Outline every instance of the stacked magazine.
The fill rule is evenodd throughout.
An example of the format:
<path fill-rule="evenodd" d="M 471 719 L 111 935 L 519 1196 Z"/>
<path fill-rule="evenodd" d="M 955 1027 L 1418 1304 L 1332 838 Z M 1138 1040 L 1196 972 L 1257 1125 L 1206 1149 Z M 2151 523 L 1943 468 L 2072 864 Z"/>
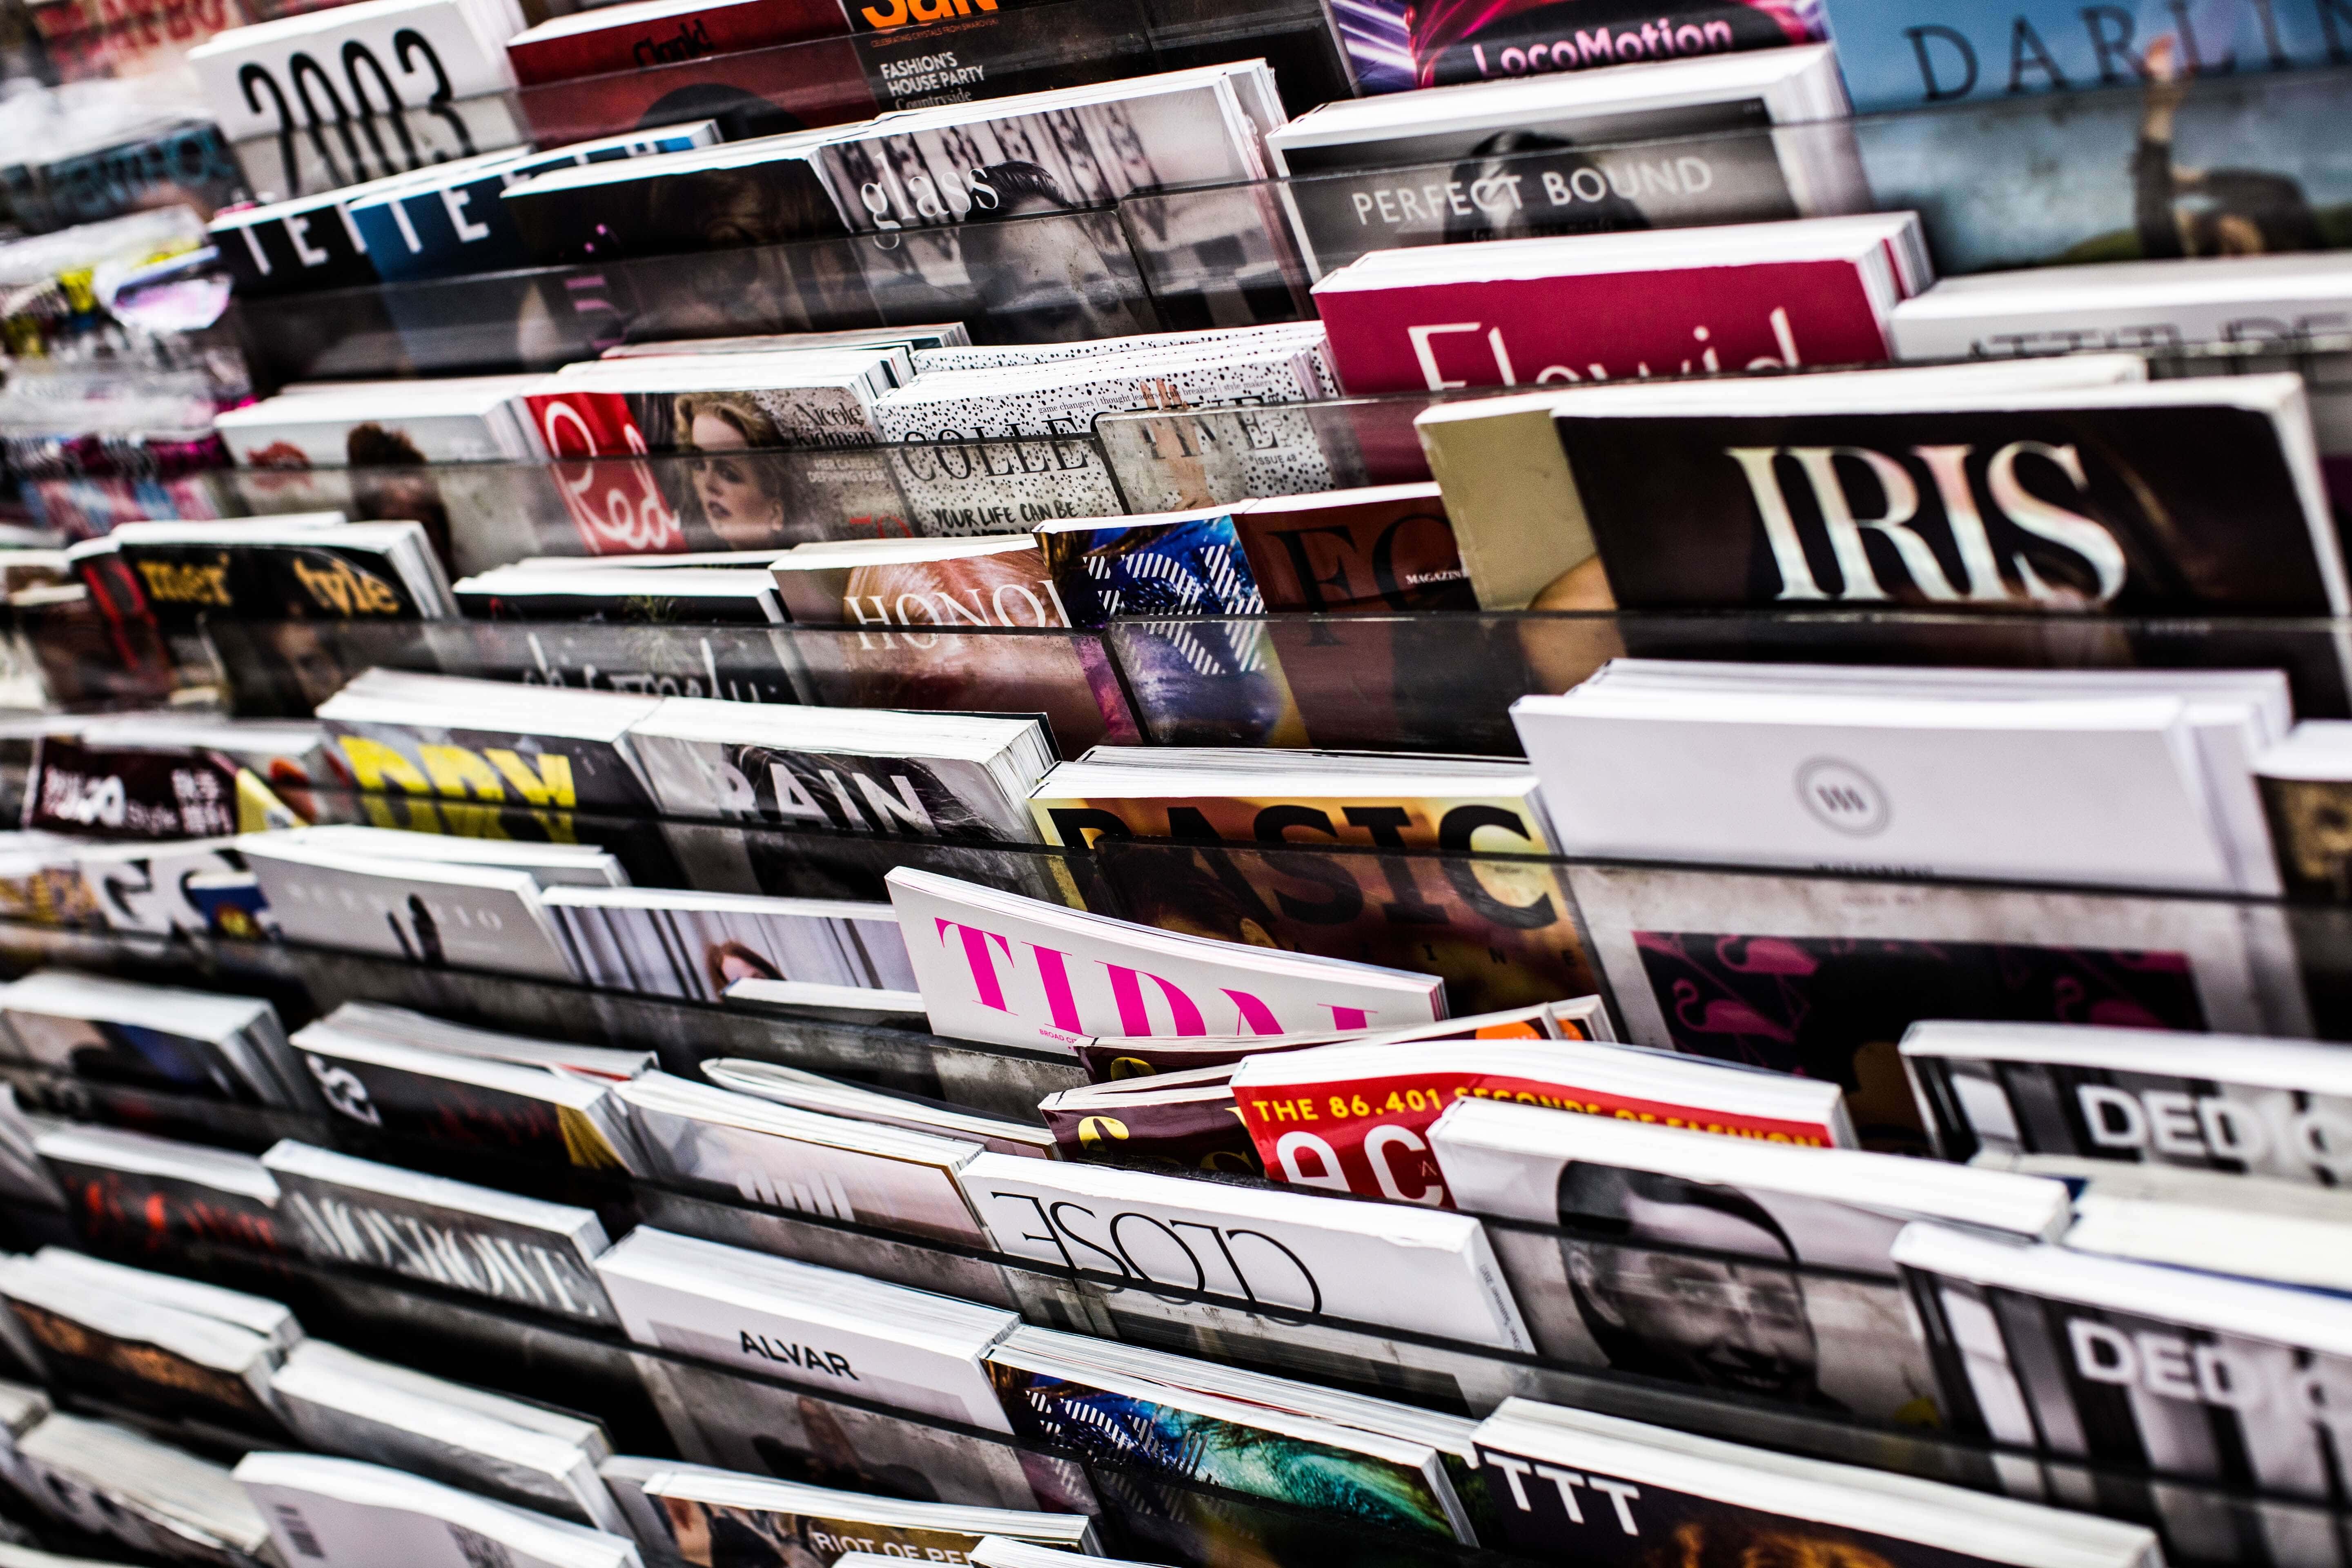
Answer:
<path fill-rule="evenodd" d="M 1544 854 L 1553 843 L 1532 767 L 1494 759 L 1244 748 L 1096 746 L 1074 762 L 1057 763 L 1030 792 L 1029 805 L 1045 843 L 1089 849 L 1101 838 L 1211 838 L 1238 843 L 1285 842 L 1293 829 L 1304 829 L 1317 839 L 1399 848 Z"/>
<path fill-rule="evenodd" d="M 1441 1170 L 1429 1153 L 1426 1133 L 1448 1107 L 1465 1097 L 1515 1100 L 1565 1114 L 1624 1116 L 1720 1136 L 1819 1148 L 1850 1148 L 1859 1142 L 1837 1084 L 1638 1047 L 1572 1039 L 1483 1040 L 1332 1045 L 1245 1058 L 1231 1075 L 1233 1097 L 1269 1174 L 1288 1182 L 1420 1203 L 1452 1204 Z"/>
<path fill-rule="evenodd" d="M 112 1251 L 152 1252 L 177 1243 L 211 1242 L 251 1252 L 275 1253 L 288 1247 L 277 1218 L 278 1187 L 256 1156 L 118 1128 L 62 1122 L 41 1127 L 31 1135 L 30 1146 L 91 1245 Z"/>
<path fill-rule="evenodd" d="M 842 1394 L 982 1429 L 1008 1430 L 983 1362 L 988 1350 L 1018 1326 L 1016 1313 L 641 1226 L 598 1260 L 597 1271 L 628 1333 L 637 1342 L 701 1357 L 821 1393 Z"/>
<path fill-rule="evenodd" d="M 1350 395 L 1699 374 L 1884 363 L 1893 357 L 1890 320 L 1896 304 L 1927 288 L 1934 276 L 1916 214 L 1798 218 L 1786 222 L 1376 250 L 1325 277 L 1312 290 L 1341 384 Z"/>
<path fill-rule="evenodd" d="M 509 841 L 446 839 L 435 835 L 351 828 L 389 843 L 352 842 L 349 837 L 315 841 L 304 832 L 245 837 L 238 843 L 280 934 L 290 942 L 396 958 L 431 967 L 457 966 L 566 982 L 581 978 L 571 945 L 541 896 L 551 881 L 618 877 L 607 856 L 583 863 L 578 847 Z M 431 858 L 452 844 L 481 852 L 470 859 Z"/>
<path fill-rule="evenodd" d="M 452 587 L 462 615 L 473 619 L 713 625 L 772 625 L 788 619 L 767 571 L 708 566 L 648 569 L 518 563 L 459 579 Z"/>
<path fill-rule="evenodd" d="M 595 1469 L 613 1451 L 603 1428 L 593 1421 L 431 1376 L 313 1339 L 293 1348 L 271 1383 L 290 1429 L 308 1447 L 401 1469 L 525 1509 L 625 1536 L 626 1524 Z"/>
<path fill-rule="evenodd" d="M 124 1426 L 61 1413 L 48 1415 L 16 1441 L 20 1470 L 32 1483 L 25 1490 L 47 1513 L 69 1528 L 157 1559 L 213 1568 L 265 1568 L 277 1560 L 268 1522 L 225 1468 Z"/>
<path fill-rule="evenodd" d="M 572 1050 L 519 1038 L 507 1049 L 504 1037 L 417 1019 L 427 1029 L 411 1030 L 399 1010 L 349 1005 L 296 1032 L 290 1040 L 329 1108 L 353 1125 L 435 1142 L 595 1169 L 641 1170 L 643 1166 L 610 1079 L 583 1073 L 571 1059 L 581 1056 L 635 1059 L 641 1069 L 645 1058 L 620 1051 Z M 467 1036 L 456 1049 L 428 1042 Z"/>
<path fill-rule="evenodd" d="M 710 1002 L 719 1001 L 731 984 L 744 979 L 795 980 L 850 987 L 912 990 L 916 983 L 888 906 L 841 900 L 631 888 L 575 886 L 551 889 L 542 895 L 541 907 L 577 959 L 580 979 L 600 988 Z"/>
<path fill-rule="evenodd" d="M 1069 1162 L 1039 1162 L 991 1153 L 967 1163 L 958 1177 L 1002 1252 L 1113 1277 L 1145 1289 L 1154 1284 L 1509 1350 L 1533 1348 L 1478 1221 L 1464 1215 L 1339 1201 L 1305 1191 L 1289 1192 Z M 1392 1290 L 1399 1278 L 1415 1282 L 1408 1295 Z"/>
<path fill-rule="evenodd" d="M 1281 1500 L 1312 1497 L 1324 1511 L 1376 1527 L 1475 1546 L 1480 1539 L 1462 1495 L 1475 1462 L 1468 1419 L 1094 1338 L 1025 1326 L 1015 1329 L 987 1353 L 989 1367 L 1015 1433 L 1129 1469 Z"/>
<path fill-rule="evenodd" d="M 952 1038 L 1068 1048 L 1091 1037 L 1255 1033 L 1272 1036 L 1318 1026 L 1360 1029 L 1431 1021 L 1445 1016 L 1444 982 L 1402 971 L 1165 931 L 1063 908 L 940 875 L 899 867 L 885 879 L 934 1033 Z"/>
<path fill-rule="evenodd" d="M 314 1258 L 398 1274 L 441 1288 L 602 1325 L 615 1320 L 592 1268 L 609 1241 L 595 1212 L 372 1162 L 288 1140 L 274 1145 L 261 1158 L 281 1189 L 281 1212 L 302 1250 Z"/>
<path fill-rule="evenodd" d="M 669 815 L 768 821 L 787 826 L 986 841 L 1027 842 L 1034 838 L 1024 802 L 1054 761 L 1045 729 L 1036 720 L 822 707 L 782 708 L 673 697 L 629 728 L 627 742 L 645 768 L 659 808 Z"/>
<path fill-rule="evenodd" d="M 652 1174 L 674 1184 L 734 1192 L 744 1202 L 971 1246 L 985 1246 L 988 1234 L 957 1179 L 960 1171 L 984 1152 L 981 1143 L 960 1130 L 911 1128 L 888 1121 L 825 1111 L 852 1110 L 835 1103 L 818 1110 L 740 1090 L 746 1076 L 739 1069 L 707 1085 L 657 1072 L 639 1077 L 614 1091 L 628 1111 Z"/>
<path fill-rule="evenodd" d="M 1512 1397 L 1475 1429 L 1476 1461 L 1496 1500 L 1504 1545 L 1523 1555 L 1619 1565 L 1643 1563 L 1648 1542 L 1669 1539 L 1691 1550 L 1770 1551 L 1879 1562 L 2010 1565 L 2013 1568 L 2156 1568 L 2163 1560 L 2155 1535 L 2143 1526 L 2042 1507 L 1874 1469 L 1775 1454 L 1604 1414 Z"/>
<path fill-rule="evenodd" d="M 688 1465 L 635 1462 L 652 1468 L 635 1485 L 659 1525 L 657 1538 L 670 1553 L 709 1552 L 708 1542 L 734 1540 L 772 1560 L 830 1562 L 852 1550 L 898 1560 L 954 1561 L 988 1536 L 999 1536 L 1091 1557 L 1097 1542 L 1092 1522 L 1085 1514 L 1027 1511 L 904 1500 Z"/>
<path fill-rule="evenodd" d="M 973 1140 L 993 1153 L 1022 1157 L 1047 1156 L 1055 1146 L 1052 1132 L 1035 1124 L 982 1114 L 942 1101 L 872 1088 L 761 1060 L 716 1057 L 698 1064 L 706 1078 L 720 1088 L 804 1110 L 918 1131 Z M 730 989 L 730 1000 L 738 998 L 738 991 Z"/>
<path fill-rule="evenodd" d="M 413 464 L 529 459 L 538 454 L 526 426 L 515 416 L 513 399 L 539 377 L 520 375 L 317 384 L 268 397 L 218 416 L 216 425 L 239 467 L 267 469 L 394 467 Z"/>
<path fill-rule="evenodd" d="M 2275 891 L 2279 881 L 2252 774 L 2254 755 L 2283 732 L 2288 717 L 2284 679 L 2274 672 L 2004 671 L 1885 670 L 1851 675 L 1842 667 L 1614 662 L 1566 695 L 1520 698 L 1511 713 L 1571 853 L 1607 858 L 1840 868 L 1910 868 L 1916 874 L 2209 890 Z M 2141 783 L 2126 795 L 2101 786 L 2121 771 Z"/>
<path fill-rule="evenodd" d="M 1070 619 L 1033 539 L 1015 534 L 960 539 L 886 539 L 803 542 L 772 562 L 775 584 L 793 622 L 811 625 L 1069 626 Z"/>
<path fill-rule="evenodd" d="M 715 452 L 762 447 L 821 447 L 873 444 L 875 400 L 912 374 L 908 350 L 894 346 L 597 359 L 577 363 L 518 396 L 518 415 L 552 456 L 603 456 L 648 451 Z"/>
<path fill-rule="evenodd" d="M 301 1329 L 280 1304 L 220 1289 L 110 1264 L 49 1247 L 35 1257 L 0 1258 L 0 1291 L 10 1315 L 9 1339 L 32 1352 L 32 1364 L 44 1368 L 51 1382 L 163 1421 L 184 1420 L 263 1437 L 282 1430 L 281 1408 L 272 1387 L 275 1371 Z"/>
<path fill-rule="evenodd" d="M 234 1479 L 267 1520 L 280 1560 L 357 1563 L 385 1561 L 388 1552 L 422 1568 L 478 1568 L 489 1562 L 524 1568 L 640 1568 L 642 1559 L 634 1539 L 500 1502 L 382 1465 L 302 1453 L 259 1451 L 247 1455 L 235 1468 Z"/>
<path fill-rule="evenodd" d="M 411 521 L 346 521 L 339 513 L 248 520 L 126 523 L 110 536 L 121 559 L 135 571 L 166 630 L 211 609 L 258 620 L 404 620 L 452 618 L 457 614 L 446 574 L 421 523 Z"/>
<path fill-rule="evenodd" d="M 654 712 L 658 699 L 372 668 L 358 676 L 319 708 L 317 716 L 362 789 L 503 801 L 511 798 L 532 805 L 641 812 L 652 807 L 643 769 L 625 737 L 630 725 Z"/>
<path fill-rule="evenodd" d="M 1821 216 L 1867 211 L 1872 203 L 1853 139 L 1840 121 L 1849 109 L 1832 50 L 1823 44 L 1616 66 L 1327 103 L 1276 130 L 1266 141 L 1302 249 L 1316 276 L 1370 249 L 1412 245 Z"/>
<path fill-rule="evenodd" d="M 16 1059 L 72 1076 L 236 1103 L 302 1110 L 311 1104 L 305 1075 L 268 1001 L 147 984 L 60 970 L 43 970 L 0 987 L 0 1018 Z"/>
<path fill-rule="evenodd" d="M 1932 1020 L 1912 1026 L 1900 1044 L 1926 1123 L 1945 1157 L 2053 1155 L 2228 1173 L 2321 1187 L 2341 1185 L 2352 1173 L 2352 1154 L 2337 1130 L 2352 1111 L 2352 1080 L 2342 1053 L 2329 1044 L 2213 1035 L 2186 1038 L 2154 1029 Z"/>

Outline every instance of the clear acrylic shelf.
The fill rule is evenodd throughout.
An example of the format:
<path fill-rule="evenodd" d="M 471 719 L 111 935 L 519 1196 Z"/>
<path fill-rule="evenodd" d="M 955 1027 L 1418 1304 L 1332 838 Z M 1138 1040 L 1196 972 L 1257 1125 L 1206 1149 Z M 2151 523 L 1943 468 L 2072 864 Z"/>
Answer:
<path fill-rule="evenodd" d="M 1044 717 L 1059 754 L 1073 758 L 1097 743 L 1136 743 L 1142 736 L 1120 675 L 1099 632 L 994 627 L 934 631 L 900 626 L 689 626 L 445 620 L 418 622 L 214 622 L 207 626 L 241 714 L 302 716 L 368 667 L 652 694 L 938 711 L 1034 714 Z"/>
<path fill-rule="evenodd" d="M 986 492 L 994 478 L 1051 475 L 1066 504 L 1105 516 L 1123 510 L 1119 483 L 1097 444 L 1079 432 L 1062 437 L 1009 437 L 817 449 L 741 450 L 712 456 L 685 454 L 376 468 L 234 468 L 200 477 L 204 490 L 196 515 L 231 516 L 339 510 L 356 519 L 414 518 L 448 542 L 458 576 L 526 558 L 786 549 L 800 542 L 1023 530 L 1042 520 L 1019 507 L 1003 507 L 1002 515 L 968 520 L 950 503 Z"/>

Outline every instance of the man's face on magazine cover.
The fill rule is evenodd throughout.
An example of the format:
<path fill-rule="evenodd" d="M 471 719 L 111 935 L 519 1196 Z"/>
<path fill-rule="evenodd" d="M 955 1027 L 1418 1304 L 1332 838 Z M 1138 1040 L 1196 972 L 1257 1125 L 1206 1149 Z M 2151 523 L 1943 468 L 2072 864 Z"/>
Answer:
<path fill-rule="evenodd" d="M 1637 1232 L 1645 1241 L 1748 1256 L 1754 1262 L 1639 1247 L 1578 1241 L 1564 1242 L 1572 1286 L 1585 1310 L 1640 1345 L 1665 1373 L 1691 1382 L 1776 1399 L 1803 1398 L 1813 1389 L 1819 1356 L 1801 1285 L 1779 1238 L 1735 1215 L 1687 1205 L 1635 1201 L 1628 1204 Z"/>

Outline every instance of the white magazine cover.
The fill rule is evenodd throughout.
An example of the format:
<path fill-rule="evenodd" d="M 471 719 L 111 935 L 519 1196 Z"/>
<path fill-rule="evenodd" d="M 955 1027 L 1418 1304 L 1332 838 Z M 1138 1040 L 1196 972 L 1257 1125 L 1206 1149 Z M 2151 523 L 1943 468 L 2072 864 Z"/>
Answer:
<path fill-rule="evenodd" d="M 258 1451 L 247 1455 L 232 1474 L 267 1520 L 283 1563 L 321 1563 L 329 1568 L 639 1568 L 643 1563 L 635 1541 L 496 1501 L 385 1467 L 348 1459 L 294 1453 Z"/>
<path fill-rule="evenodd" d="M 730 1188 L 748 1203 L 891 1229 L 967 1246 L 986 1247 L 987 1235 L 956 1182 L 955 1173 L 982 1151 L 977 1142 L 802 1110 L 653 1071 L 614 1089 L 614 1099 L 626 1108 L 636 1139 L 656 1178 Z"/>
<path fill-rule="evenodd" d="M 592 1422 L 556 1416 L 533 1405 L 364 1357 L 324 1342 L 310 1341 L 297 1348 L 276 1374 L 275 1386 L 290 1428 L 311 1449 L 393 1466 L 516 1505 L 624 1534 L 626 1523 L 594 1468 L 610 1451 L 602 1429 Z"/>
<path fill-rule="evenodd" d="M 348 69 L 353 87 L 363 78 L 346 52 L 369 58 L 395 105 L 469 99 L 510 89 L 515 79 L 502 46 L 523 24 L 514 0 L 365 0 L 325 14 L 305 14 L 224 31 L 188 51 L 209 107 L 226 140 L 243 141 L 291 129 L 279 121 L 278 107 L 309 100 L 299 59 L 308 56 L 312 72 L 330 60 L 337 76 Z"/>
<path fill-rule="evenodd" d="M 143 1553 L 219 1568 L 239 1568 L 268 1560 L 269 1528 L 226 1468 L 115 1423 L 57 1413 L 47 1415 L 17 1440 L 18 1456 L 35 1484 L 28 1492 L 50 1515 L 93 1536 L 111 1537 Z"/>
<path fill-rule="evenodd" d="M 982 1363 L 986 1351 L 1020 1323 L 1016 1313 L 828 1268 L 642 1226 L 598 1260 L 597 1270 L 632 1341 L 735 1366 L 756 1375 L 999 1431 L 1011 1431 Z"/>
<path fill-rule="evenodd" d="M 960 1180 L 1001 1251 L 1071 1268 L 1181 1289 L 1512 1351 L 1535 1349 L 1479 1222 L 1467 1215 L 1203 1181 L 1153 1172 L 1062 1161 L 1045 1162 L 992 1153 L 965 1165 Z"/>
<path fill-rule="evenodd" d="M 1780 691 L 1622 694 L 1590 682 L 1564 695 L 1520 697 L 1510 710 L 1567 854 L 1604 859 L 1656 860 L 2165 889 L 2231 891 L 2233 858 L 2216 820 L 2187 703 L 2173 696 L 2138 695 L 1986 700 Z M 2090 780 L 2138 780 L 2130 791 L 2091 786 Z"/>
<path fill-rule="evenodd" d="M 1454 1201 L 1470 1212 L 1501 1217 L 1487 1229 L 1542 1352 L 1556 1359 L 1883 1421 L 1916 1423 L 1937 1409 L 1936 1373 L 1890 1256 L 1898 1233 L 1912 1218 L 1937 1217 L 2051 1240 L 2070 1222 L 2068 1187 L 2059 1181 L 1853 1150 L 1807 1149 L 1497 1101 L 1457 1100 L 1428 1137 Z"/>
<path fill-rule="evenodd" d="M 399 958 L 428 966 L 472 968 L 567 983 L 580 978 L 573 960 L 541 903 L 540 887 L 530 871 L 450 863 L 395 862 L 270 843 L 271 836 L 247 836 L 238 842 L 285 939 L 289 942 Z"/>
<path fill-rule="evenodd" d="M 914 990 L 915 977 L 885 906 L 871 903 L 654 889 L 561 888 L 545 894 L 545 908 L 577 952 L 586 983 L 608 988 L 712 1002 L 722 1000 L 729 986 L 745 979 L 804 981 L 888 990 Z"/>
<path fill-rule="evenodd" d="M 885 879 L 933 1031 L 946 1037 L 1067 1049 L 1087 1037 L 1303 1033 L 1317 1029 L 1385 1029 L 1433 1022 L 1447 1016 L 1443 981 L 1423 974 L 1181 934 L 1060 907 L 901 866 Z"/>

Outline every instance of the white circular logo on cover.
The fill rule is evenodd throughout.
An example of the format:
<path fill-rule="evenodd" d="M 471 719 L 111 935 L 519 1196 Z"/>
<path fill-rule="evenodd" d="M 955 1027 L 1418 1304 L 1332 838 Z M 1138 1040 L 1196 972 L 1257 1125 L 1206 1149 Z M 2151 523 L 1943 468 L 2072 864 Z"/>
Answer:
<path fill-rule="evenodd" d="M 1891 806 L 1885 790 L 1858 766 L 1832 758 L 1817 758 L 1805 763 L 1798 772 L 1796 782 L 1799 798 L 1808 812 L 1817 820 L 1835 831 L 1853 837 L 1868 837 L 1882 831 L 1891 819 Z"/>

